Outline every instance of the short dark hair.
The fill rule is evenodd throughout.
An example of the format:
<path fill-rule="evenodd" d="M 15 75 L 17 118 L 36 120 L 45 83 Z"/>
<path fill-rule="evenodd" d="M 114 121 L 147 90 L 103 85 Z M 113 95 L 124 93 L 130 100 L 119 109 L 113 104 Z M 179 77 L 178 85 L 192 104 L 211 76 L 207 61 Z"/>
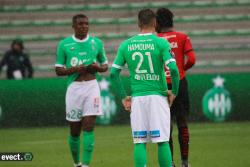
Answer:
<path fill-rule="evenodd" d="M 21 39 L 14 39 L 11 44 L 11 48 L 13 48 L 14 45 L 19 45 L 22 50 L 24 49 L 23 40 Z"/>
<path fill-rule="evenodd" d="M 160 28 L 169 28 L 173 27 L 173 21 L 174 15 L 169 9 L 165 8 L 159 8 L 156 13 L 156 19 L 157 23 Z"/>
<path fill-rule="evenodd" d="M 72 21 L 73 26 L 75 24 L 77 19 L 80 18 L 88 18 L 86 15 L 82 14 L 77 14 L 73 16 Z"/>
<path fill-rule="evenodd" d="M 156 17 L 154 12 L 150 9 L 141 9 L 143 10 L 139 11 L 138 15 L 139 27 L 150 26 L 152 25 L 153 21 Z"/>

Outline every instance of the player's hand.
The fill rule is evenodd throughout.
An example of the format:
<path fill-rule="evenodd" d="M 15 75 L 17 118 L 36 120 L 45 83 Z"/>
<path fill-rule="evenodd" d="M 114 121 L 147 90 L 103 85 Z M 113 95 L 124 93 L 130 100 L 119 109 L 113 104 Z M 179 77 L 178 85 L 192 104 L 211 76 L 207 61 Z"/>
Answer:
<path fill-rule="evenodd" d="M 130 112 L 131 112 L 131 96 L 129 96 L 125 97 L 122 101 L 123 105 L 125 109 L 126 110 Z"/>
<path fill-rule="evenodd" d="M 86 66 L 82 65 L 80 65 L 75 68 L 77 68 L 77 72 L 80 74 L 82 74 L 86 73 Z"/>
<path fill-rule="evenodd" d="M 167 92 L 168 96 L 167 94 L 167 98 L 169 105 L 169 107 L 171 107 L 176 97 L 172 92 L 173 91 L 169 90 Z"/>
<path fill-rule="evenodd" d="M 87 72 L 91 73 L 95 73 L 99 71 L 99 65 L 97 63 L 93 63 L 93 64 L 88 65 L 86 69 L 87 69 Z"/>

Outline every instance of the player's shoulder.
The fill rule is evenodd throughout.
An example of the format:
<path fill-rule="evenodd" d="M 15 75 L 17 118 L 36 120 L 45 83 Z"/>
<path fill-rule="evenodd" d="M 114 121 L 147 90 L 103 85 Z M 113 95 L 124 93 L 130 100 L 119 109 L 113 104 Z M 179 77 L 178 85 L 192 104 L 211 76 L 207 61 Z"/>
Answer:
<path fill-rule="evenodd" d="M 132 43 L 130 42 L 134 39 L 134 35 L 133 37 L 131 37 L 127 39 L 126 39 L 120 43 L 119 48 L 120 49 L 124 48 L 125 47 L 130 43 Z"/>
<path fill-rule="evenodd" d="M 92 41 L 93 41 L 99 44 L 103 44 L 103 42 L 100 38 L 95 36 L 89 35 L 89 40 Z"/>
<path fill-rule="evenodd" d="M 165 47 L 169 46 L 170 48 L 170 43 L 165 39 L 161 37 L 159 37 L 155 35 L 154 37 L 156 42 L 159 47 L 162 47 L 160 46 Z"/>
<path fill-rule="evenodd" d="M 10 49 L 6 51 L 5 54 L 6 55 L 11 55 L 13 52 L 14 51 Z"/>
<path fill-rule="evenodd" d="M 172 32 L 178 37 L 184 39 L 189 38 L 189 37 L 185 32 L 177 31 Z"/>
<path fill-rule="evenodd" d="M 155 40 L 161 42 L 166 41 L 167 43 L 167 40 L 165 38 L 157 36 L 158 35 L 154 35 Z"/>
<path fill-rule="evenodd" d="M 69 37 L 66 37 L 60 40 L 59 45 L 64 45 L 68 43 L 73 41 L 72 36 L 67 36 Z"/>

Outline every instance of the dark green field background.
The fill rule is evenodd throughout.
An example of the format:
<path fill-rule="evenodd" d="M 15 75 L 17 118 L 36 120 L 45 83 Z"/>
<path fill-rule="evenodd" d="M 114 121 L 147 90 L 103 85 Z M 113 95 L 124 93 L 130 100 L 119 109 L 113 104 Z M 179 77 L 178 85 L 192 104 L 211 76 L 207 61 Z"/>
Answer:
<path fill-rule="evenodd" d="M 12 127 L 35 126 L 66 125 L 65 116 L 65 103 L 64 98 L 66 90 L 66 78 L 51 78 L 49 79 L 39 79 L 15 81 L 13 80 L 0 80 L 0 105 L 2 109 L 0 117 L 0 127 Z M 250 94 L 249 90 L 250 86 L 250 73 L 236 73 L 234 74 L 220 74 L 221 77 L 225 78 L 225 87 L 231 94 L 233 111 L 227 121 L 241 121 L 250 120 Z M 208 90 L 214 87 L 212 80 L 218 74 L 191 74 L 193 75 L 188 75 L 191 110 L 190 121 L 207 121 L 202 112 L 202 98 L 207 90 Z M 120 106 L 120 102 L 117 98 L 118 109 L 118 113 L 113 122 L 114 124 L 119 123 L 129 123 L 129 116 L 127 113 L 123 112 Z M 129 81 L 128 77 L 122 77 L 122 79 L 128 93 L 129 93 Z"/>

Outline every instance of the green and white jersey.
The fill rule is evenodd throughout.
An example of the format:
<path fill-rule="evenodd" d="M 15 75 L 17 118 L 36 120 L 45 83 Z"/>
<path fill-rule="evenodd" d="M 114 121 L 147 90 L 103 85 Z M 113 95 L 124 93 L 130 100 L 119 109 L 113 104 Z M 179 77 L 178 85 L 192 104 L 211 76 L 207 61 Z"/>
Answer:
<path fill-rule="evenodd" d="M 81 65 L 89 65 L 95 62 L 97 62 L 101 64 L 106 64 L 108 63 L 104 48 L 103 43 L 99 38 L 93 37 L 88 35 L 85 39 L 81 40 L 77 39 L 74 35 L 61 40 L 57 48 L 57 54 L 55 67 L 64 67 L 69 68 Z M 76 73 L 75 73 L 68 76 L 68 85 L 74 81 L 78 76 L 80 74 Z"/>
<path fill-rule="evenodd" d="M 131 84 L 132 96 L 157 95 L 161 95 L 166 96 L 167 87 L 164 70 L 164 64 L 166 65 L 176 60 L 172 58 L 170 51 L 170 44 L 165 40 L 160 38 L 153 34 L 149 33 L 150 34 L 140 34 L 133 37 L 129 39 L 124 41 L 120 46 L 118 50 L 117 55 L 112 66 L 114 68 L 122 69 L 126 63 L 127 63 L 130 74 L 130 80 Z"/>

